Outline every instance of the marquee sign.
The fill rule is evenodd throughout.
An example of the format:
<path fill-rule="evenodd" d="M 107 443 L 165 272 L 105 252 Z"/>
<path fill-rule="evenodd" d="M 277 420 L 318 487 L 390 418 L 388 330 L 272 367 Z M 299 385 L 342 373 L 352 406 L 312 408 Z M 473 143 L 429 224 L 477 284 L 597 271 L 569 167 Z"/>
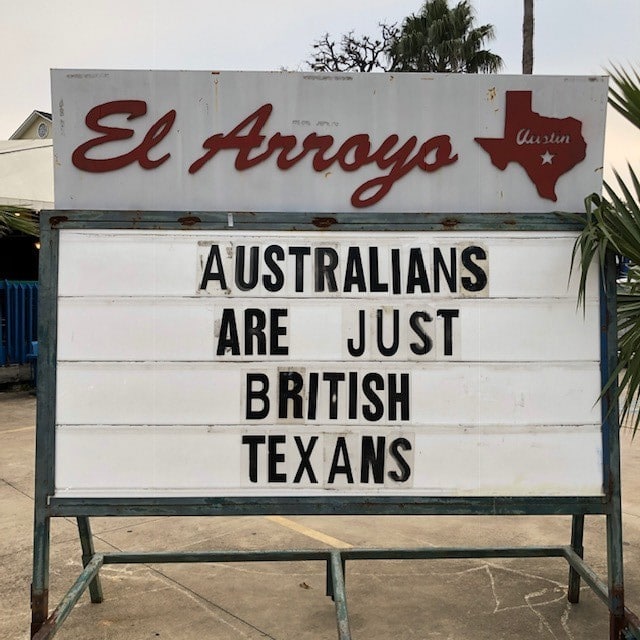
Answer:
<path fill-rule="evenodd" d="M 67 496 L 312 495 L 339 491 L 357 495 L 597 495 L 603 493 L 601 430 L 597 399 L 600 380 L 597 290 L 591 290 L 584 319 L 575 309 L 576 286 L 566 287 L 573 236 L 566 233 L 412 233 L 397 225 L 392 233 L 285 233 L 236 230 L 231 213 L 225 229 L 207 231 L 60 231 L 56 494 Z M 605 87 L 602 79 L 366 74 L 270 74 L 211 72 L 54 72 L 56 205 L 108 209 L 171 209 L 350 211 L 535 211 L 580 207 L 584 194 L 599 188 Z M 87 447 L 101 451 L 101 459 L 87 468 L 73 463 Z"/>
<path fill-rule="evenodd" d="M 525 212 L 581 209 L 583 196 L 593 190 L 601 175 L 606 86 L 603 78 L 583 78 L 440 74 L 337 74 L 139 71 L 56 71 L 52 72 L 55 138 L 55 189 L 58 208 L 91 208 L 99 201 L 105 209 L 283 211 Z"/>
<path fill-rule="evenodd" d="M 336 602 L 339 640 L 349 640 L 343 569 L 346 559 L 460 557 L 564 557 L 571 566 L 567 598 L 577 603 L 581 576 L 610 607 L 610 639 L 618 640 L 629 619 L 623 601 L 618 424 L 601 385 L 615 365 L 615 274 L 608 258 L 606 296 L 595 270 L 587 280 L 584 310 L 577 308 L 577 281 L 567 279 L 579 224 L 555 211 L 582 212 L 584 196 L 601 189 L 606 79 L 478 75 L 92 71 L 52 71 L 56 210 L 41 216 L 38 402 L 32 636 L 44 640 L 54 634 L 87 586 L 93 603 L 103 600 L 97 572 L 104 563 L 320 560 L 326 564 L 328 592 Z M 88 517 L 104 516 L 311 514 L 572 515 L 571 546 L 453 549 L 95 553 Z M 85 567 L 58 609 L 48 615 L 50 517 L 77 516 Z M 606 514 L 609 581 L 606 589 L 582 558 L 584 514 Z"/>

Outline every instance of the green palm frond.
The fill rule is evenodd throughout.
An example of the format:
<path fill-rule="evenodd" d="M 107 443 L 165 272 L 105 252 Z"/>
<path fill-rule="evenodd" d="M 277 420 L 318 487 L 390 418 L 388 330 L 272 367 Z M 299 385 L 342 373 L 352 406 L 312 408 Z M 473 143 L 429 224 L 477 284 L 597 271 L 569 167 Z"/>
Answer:
<path fill-rule="evenodd" d="M 600 268 L 604 268 L 605 255 L 611 251 L 629 259 L 633 265 L 629 271 L 626 282 L 618 285 L 617 304 L 618 338 L 618 364 L 604 387 L 603 394 L 611 389 L 615 389 L 615 398 L 620 406 L 622 423 L 629 419 L 635 435 L 640 425 L 640 322 L 640 180 L 632 167 L 628 165 L 630 183 L 624 181 L 618 172 L 614 172 L 617 185 L 604 184 L 605 198 L 593 193 L 585 199 L 584 227 L 575 244 L 572 259 L 572 271 L 577 258 L 580 264 L 579 303 L 584 303 L 587 273 L 593 261 L 598 260 Z M 609 104 L 634 125 L 640 129 L 640 76 L 636 70 L 629 71 L 614 66 L 609 72 L 613 83 L 609 93 Z"/>
<path fill-rule="evenodd" d="M 495 38 L 495 30 L 491 24 L 474 26 L 475 16 L 469 0 L 461 0 L 453 7 L 448 7 L 448 0 L 425 0 L 420 11 L 407 17 L 389 51 L 394 61 L 393 71 L 446 72 L 462 73 L 495 72 L 504 66 L 501 57 L 484 48 L 485 42 Z"/>
<path fill-rule="evenodd" d="M 9 233 L 16 232 L 39 237 L 39 230 L 38 217 L 36 212 L 29 208 L 9 205 L 0 205 L 0 237 Z"/>
<path fill-rule="evenodd" d="M 640 76 L 637 70 L 627 71 L 613 65 L 612 69 L 608 71 L 616 86 L 610 89 L 609 104 L 626 118 L 630 122 L 635 126 L 640 128 Z"/>
<path fill-rule="evenodd" d="M 578 259 L 580 264 L 579 303 L 584 304 L 587 274 L 591 264 L 596 259 L 603 270 L 607 252 L 611 251 L 629 258 L 633 264 L 640 266 L 640 181 L 630 165 L 631 187 L 615 172 L 618 188 L 617 192 L 611 185 L 604 183 L 608 199 L 592 193 L 585 201 L 584 227 L 575 244 L 572 259 L 572 269 Z M 604 387 L 603 394 L 613 388 L 615 392 L 615 398 L 621 409 L 620 419 L 622 423 L 630 419 L 634 435 L 640 425 L 640 329 L 640 281 L 637 267 L 631 269 L 628 282 L 620 287 L 620 292 L 617 296 L 618 342 L 618 363 Z"/>
<path fill-rule="evenodd" d="M 607 239 L 601 223 L 603 215 L 603 211 L 609 204 L 598 195 L 594 193 L 585 199 L 585 216 L 566 214 L 571 218 L 576 218 L 585 225 L 574 244 L 570 269 L 570 275 L 578 262 L 580 269 L 580 278 L 578 290 L 578 304 L 584 307 L 587 279 L 590 266 L 595 258 L 599 260 L 601 269 L 604 269 L 604 260 L 607 248 Z"/>

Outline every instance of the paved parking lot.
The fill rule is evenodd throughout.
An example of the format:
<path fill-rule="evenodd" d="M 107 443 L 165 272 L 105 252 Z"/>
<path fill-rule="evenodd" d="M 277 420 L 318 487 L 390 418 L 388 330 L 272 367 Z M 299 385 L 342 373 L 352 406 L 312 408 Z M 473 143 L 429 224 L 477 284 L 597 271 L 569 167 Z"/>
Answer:
<path fill-rule="evenodd" d="M 357 561 L 347 563 L 347 595 L 353 639 L 438 640 L 601 639 L 608 638 L 608 613 L 588 587 L 583 586 L 579 605 L 569 605 L 566 599 L 567 564 L 562 559 L 500 560 Z M 61 640 L 225 639 L 321 640 L 337 638 L 334 604 L 325 595 L 324 563 L 317 562 L 226 564 L 109 565 L 101 570 L 105 602 L 92 605 L 85 593 L 57 636 Z M 97 550 L 194 550 L 444 546 L 561 545 L 569 542 L 570 517 L 333 517 L 307 516 L 303 517 L 185 518 L 95 518 L 92 522 Z M 0 394 L 0 639 L 28 639 L 32 532 L 35 398 L 26 392 L 5 392 Z M 622 439 L 624 544 L 627 605 L 638 614 L 640 610 L 640 435 L 633 444 L 627 428 Z M 55 519 L 52 530 L 50 604 L 56 605 L 81 570 L 80 551 L 75 520 Z M 603 516 L 586 518 L 585 557 L 602 577 L 606 577 L 606 553 Z"/>

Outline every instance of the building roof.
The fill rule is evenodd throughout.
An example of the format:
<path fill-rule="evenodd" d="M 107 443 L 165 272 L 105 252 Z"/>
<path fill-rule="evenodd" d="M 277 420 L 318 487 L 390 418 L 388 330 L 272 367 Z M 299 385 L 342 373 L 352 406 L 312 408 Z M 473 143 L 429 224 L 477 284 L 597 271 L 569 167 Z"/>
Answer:
<path fill-rule="evenodd" d="M 39 119 L 45 119 L 50 125 L 52 122 L 52 114 L 50 113 L 38 110 L 34 110 L 10 137 L 9 140 L 19 140 L 27 130 Z"/>

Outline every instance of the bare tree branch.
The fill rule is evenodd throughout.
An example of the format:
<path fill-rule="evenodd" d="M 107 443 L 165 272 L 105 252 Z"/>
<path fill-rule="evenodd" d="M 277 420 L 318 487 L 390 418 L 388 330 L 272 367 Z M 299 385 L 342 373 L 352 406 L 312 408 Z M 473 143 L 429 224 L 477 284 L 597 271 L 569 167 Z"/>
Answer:
<path fill-rule="evenodd" d="M 327 72 L 370 72 L 374 70 L 388 71 L 393 67 L 392 59 L 389 53 L 393 41 L 397 38 L 399 31 L 395 24 L 390 26 L 380 22 L 379 26 L 381 30 L 380 37 L 376 38 L 366 35 L 358 38 L 352 30 L 341 37 L 339 44 L 327 32 L 313 44 L 313 55 L 307 62 L 312 71 Z"/>

